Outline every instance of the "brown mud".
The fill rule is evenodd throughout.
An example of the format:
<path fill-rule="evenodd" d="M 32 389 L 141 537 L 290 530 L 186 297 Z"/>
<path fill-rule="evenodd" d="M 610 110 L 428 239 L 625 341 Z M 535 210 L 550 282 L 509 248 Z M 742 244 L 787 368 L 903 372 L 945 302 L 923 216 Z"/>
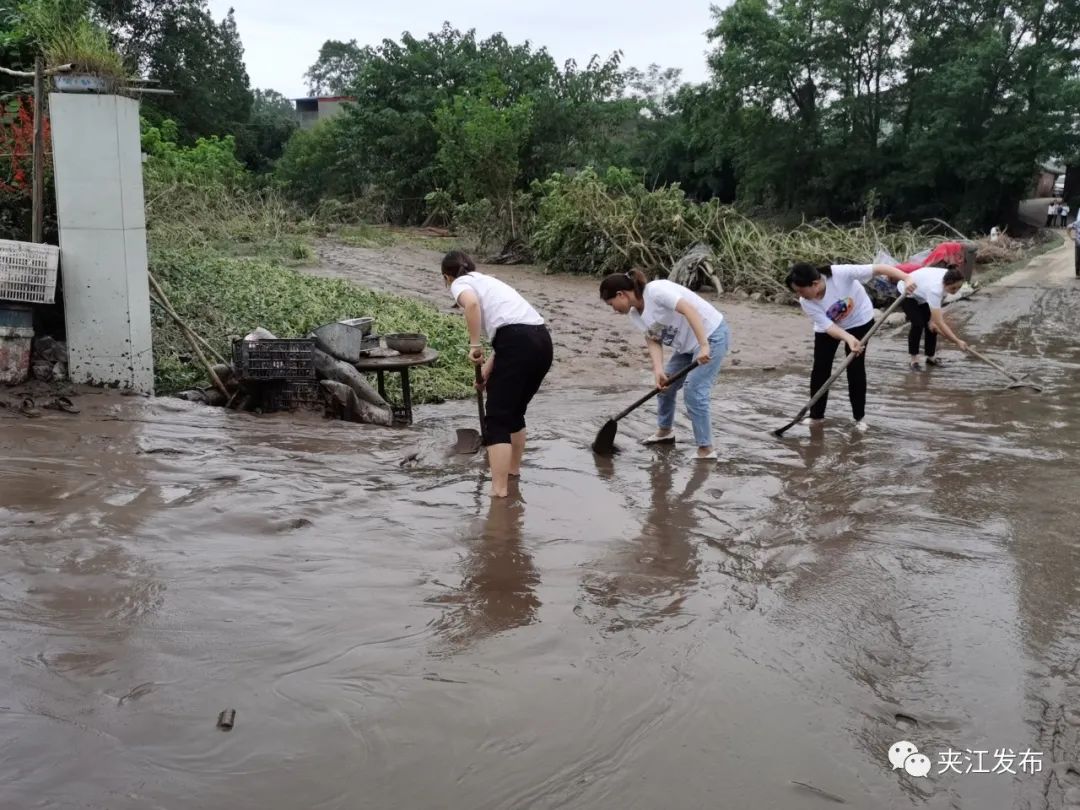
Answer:
<path fill-rule="evenodd" d="M 606 415 L 625 404 L 640 367 L 585 361 L 539 396 L 530 412 L 531 446 L 514 499 L 490 503 L 482 457 L 447 457 L 456 427 L 471 427 L 475 414 L 469 401 L 419 408 L 412 429 L 388 429 L 300 417 L 237 414 L 173 400 L 82 393 L 78 415 L 47 411 L 34 420 L 0 408 L 0 806 L 7 808 L 535 808 L 827 808 L 1051 808 L 1080 807 L 1080 571 L 1076 495 L 1080 471 L 1080 286 L 1063 249 L 949 311 L 962 333 L 1013 369 L 1035 372 L 1045 392 L 1004 390 L 998 373 L 950 350 L 943 369 L 907 373 L 902 338 L 883 339 L 870 348 L 870 432 L 853 433 L 842 386 L 832 398 L 824 432 L 796 426 L 782 442 L 768 435 L 807 398 L 805 370 L 722 374 L 714 400 L 718 464 L 691 464 L 686 443 L 655 451 L 634 444 L 651 429 L 651 405 L 625 419 L 617 458 L 599 460 L 587 448 Z M 1042 751 L 1039 774 L 938 774 L 938 752 L 948 749 Z M 916 779 L 890 767 L 885 752 L 897 740 L 909 740 L 934 759 L 930 778 Z M 770 347 L 771 315 L 733 331 L 744 352 Z M 543 279 L 550 304 L 576 299 L 560 281 Z M 231 732 L 215 726 L 224 709 L 237 711 Z M 589 323 L 610 317 L 591 306 Z"/>
<path fill-rule="evenodd" d="M 591 277 L 546 274 L 533 266 L 501 266 L 481 265 L 477 268 L 501 279 L 517 289 L 544 316 L 551 328 L 558 361 L 550 374 L 549 385 L 560 387 L 630 384 L 652 384 L 643 339 L 626 318 L 615 313 L 599 299 L 599 281 Z M 368 288 L 412 297 L 429 302 L 445 312 L 455 312 L 449 292 L 445 289 L 439 270 L 442 253 L 417 247 L 359 248 L 325 240 L 318 247 L 320 264 L 306 271 L 317 275 L 348 279 Z M 732 333 L 732 350 L 726 365 L 729 371 L 751 371 L 786 367 L 809 352 L 812 344 L 802 312 L 797 307 L 767 304 L 726 296 L 716 303 L 727 319 Z"/>

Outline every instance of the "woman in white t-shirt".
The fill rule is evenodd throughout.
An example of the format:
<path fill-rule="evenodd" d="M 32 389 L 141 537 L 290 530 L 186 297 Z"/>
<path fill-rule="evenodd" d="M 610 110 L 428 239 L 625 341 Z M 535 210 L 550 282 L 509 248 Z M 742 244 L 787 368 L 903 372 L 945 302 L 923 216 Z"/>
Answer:
<path fill-rule="evenodd" d="M 678 389 L 683 389 L 685 407 L 690 418 L 697 448 L 696 458 L 704 460 L 717 458 L 713 445 L 710 412 L 710 395 L 729 345 L 730 334 L 722 313 L 690 289 L 666 280 L 649 281 L 641 270 L 607 275 L 600 284 L 600 297 L 620 314 L 629 314 L 634 325 L 645 333 L 657 386 L 663 390 L 658 396 L 657 432 L 645 440 L 646 444 L 672 443 L 676 440 L 673 430 Z M 668 378 L 694 362 L 699 366 L 675 384 L 668 385 Z M 665 368 L 663 354 L 665 345 L 672 353 Z"/>
<path fill-rule="evenodd" d="M 442 260 L 441 271 L 452 296 L 464 312 L 470 340 L 469 360 L 482 368 L 482 385 L 486 389 L 485 440 L 492 477 L 492 497 L 507 497 L 509 476 L 519 476 L 526 439 L 525 415 L 528 405 L 539 389 L 553 362 L 553 347 L 550 334 L 540 314 L 513 288 L 496 278 L 477 272 L 473 260 L 462 251 L 451 251 Z M 494 353 L 486 362 L 480 334 L 488 335 Z"/>
<path fill-rule="evenodd" d="M 945 321 L 942 310 L 942 302 L 945 294 L 954 294 L 963 286 L 964 276 L 959 268 L 929 267 L 917 268 L 896 285 L 902 295 L 907 290 L 912 294 L 904 299 L 903 308 L 911 325 L 908 339 L 911 370 L 920 370 L 919 354 L 920 338 L 924 338 L 927 365 L 938 366 L 942 362 L 936 357 L 937 335 L 941 333 L 954 342 L 961 350 L 966 351 L 968 347 L 952 330 Z"/>
<path fill-rule="evenodd" d="M 864 431 L 868 428 L 865 418 L 866 386 L 865 358 L 861 338 L 873 327 L 874 309 L 863 284 L 875 275 L 886 276 L 896 283 L 907 278 L 903 271 L 887 265 L 836 265 L 816 266 L 806 263 L 797 263 L 790 269 L 786 284 L 799 295 L 799 303 L 805 313 L 811 318 L 815 335 L 813 368 L 811 374 L 811 396 L 821 388 L 831 375 L 836 350 L 842 341 L 845 345 L 845 354 L 855 353 L 859 356 L 847 366 L 848 392 L 856 429 Z M 827 392 L 810 409 L 811 424 L 820 424 L 824 419 L 828 398 Z"/>

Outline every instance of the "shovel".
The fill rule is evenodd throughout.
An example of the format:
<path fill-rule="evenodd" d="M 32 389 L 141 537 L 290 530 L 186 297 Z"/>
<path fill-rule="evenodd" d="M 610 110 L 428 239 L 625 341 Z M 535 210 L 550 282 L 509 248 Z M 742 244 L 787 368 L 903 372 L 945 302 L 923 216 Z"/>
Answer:
<path fill-rule="evenodd" d="M 858 355 L 852 352 L 847 354 L 839 369 L 813 395 L 809 401 L 796 415 L 791 421 L 782 427 L 772 432 L 775 437 L 782 437 L 784 433 L 800 421 L 812 407 L 829 389 L 844 372 L 850 364 Z M 864 348 L 877 330 L 886 322 L 889 317 L 900 305 L 904 298 L 902 294 L 887 308 L 882 316 L 861 340 Z"/>
<path fill-rule="evenodd" d="M 599 431 L 592 446 L 593 451 L 600 455 L 611 455 L 614 451 L 614 441 L 617 431 L 618 421 L 656 395 L 661 392 L 662 388 L 657 387 L 639 399 L 619 414 L 609 419 Z M 668 385 L 678 381 L 684 377 L 699 364 L 695 361 L 669 378 Z"/>
<path fill-rule="evenodd" d="M 457 436 L 453 451 L 457 454 L 470 455 L 476 453 L 483 445 L 486 438 L 485 421 L 485 416 L 482 390 L 477 387 L 477 403 L 480 427 L 480 432 L 474 429 L 456 429 Z M 475 365 L 475 380 L 478 386 L 483 382 L 481 366 Z"/>
<path fill-rule="evenodd" d="M 1011 373 L 1000 364 L 980 353 L 969 345 L 968 352 L 983 362 L 995 368 L 1009 378 L 1012 382 L 1006 388 L 1030 388 L 1038 392 L 1042 392 L 1042 387 L 1032 383 L 1023 381 L 1023 378 L 1017 377 Z"/>

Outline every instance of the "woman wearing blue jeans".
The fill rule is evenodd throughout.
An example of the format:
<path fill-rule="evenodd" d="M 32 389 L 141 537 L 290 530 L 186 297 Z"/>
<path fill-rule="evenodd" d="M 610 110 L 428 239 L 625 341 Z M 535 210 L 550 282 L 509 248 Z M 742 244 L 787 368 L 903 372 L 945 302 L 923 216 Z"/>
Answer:
<path fill-rule="evenodd" d="M 633 323 L 644 332 L 658 388 L 662 389 L 658 397 L 657 432 L 645 440 L 646 444 L 674 443 L 675 437 L 673 430 L 678 390 L 682 388 L 685 407 L 690 418 L 697 447 L 696 459 L 717 459 L 713 445 L 710 412 L 710 395 L 729 345 L 729 330 L 722 314 L 714 306 L 686 287 L 664 280 L 649 281 L 641 270 L 607 275 L 600 284 L 600 297 L 620 314 L 629 314 Z M 673 384 L 668 386 L 668 378 L 692 363 L 700 366 Z M 672 352 L 665 368 L 662 351 L 666 345 Z"/>

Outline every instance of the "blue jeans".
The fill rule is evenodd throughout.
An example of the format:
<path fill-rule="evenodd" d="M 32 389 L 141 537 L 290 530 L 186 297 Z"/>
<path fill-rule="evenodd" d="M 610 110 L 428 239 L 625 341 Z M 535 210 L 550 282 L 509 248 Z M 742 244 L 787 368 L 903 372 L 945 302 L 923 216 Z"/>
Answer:
<path fill-rule="evenodd" d="M 695 441 L 698 447 L 712 447 L 712 437 L 710 413 L 710 394 L 729 346 L 730 332 L 725 319 L 709 336 L 711 362 L 697 368 L 659 394 L 657 421 L 658 427 L 667 429 L 673 427 L 676 410 L 676 396 L 680 388 L 684 390 L 684 403 L 692 424 Z M 698 349 L 691 353 L 678 353 L 671 356 L 664 371 L 669 377 L 696 361 Z"/>

